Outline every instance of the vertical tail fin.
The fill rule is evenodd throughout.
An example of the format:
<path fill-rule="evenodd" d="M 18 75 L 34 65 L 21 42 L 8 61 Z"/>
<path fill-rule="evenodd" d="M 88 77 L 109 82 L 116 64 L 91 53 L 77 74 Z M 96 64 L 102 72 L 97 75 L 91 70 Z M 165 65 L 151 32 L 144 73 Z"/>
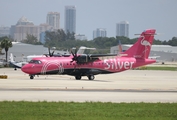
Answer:
<path fill-rule="evenodd" d="M 149 56 L 151 48 L 152 43 L 154 39 L 155 31 L 157 30 L 153 29 L 149 29 L 147 30 L 146 30 L 143 32 L 142 33 L 138 39 L 138 40 L 134 45 L 124 52 L 126 54 L 127 54 L 128 57 L 142 58 L 146 58 L 146 60 Z"/>
<path fill-rule="evenodd" d="M 14 59 L 12 52 L 10 55 L 10 62 L 15 62 Z"/>
<path fill-rule="evenodd" d="M 119 52 L 120 55 L 122 52 L 122 50 L 121 41 L 119 40 L 118 48 Z"/>

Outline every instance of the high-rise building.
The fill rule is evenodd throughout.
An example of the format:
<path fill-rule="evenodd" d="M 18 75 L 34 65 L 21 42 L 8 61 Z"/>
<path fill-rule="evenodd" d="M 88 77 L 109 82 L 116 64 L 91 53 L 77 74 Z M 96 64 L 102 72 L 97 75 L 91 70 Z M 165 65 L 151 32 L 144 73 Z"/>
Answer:
<path fill-rule="evenodd" d="M 116 36 L 122 36 L 129 37 L 129 22 L 125 21 L 122 21 L 116 24 Z"/>
<path fill-rule="evenodd" d="M 42 24 L 38 26 L 39 25 L 34 25 L 32 21 L 29 21 L 26 17 L 22 16 L 24 17 L 21 17 L 18 21 L 16 25 L 12 25 L 10 29 L 10 34 L 13 39 L 18 42 L 21 41 L 25 40 L 28 33 L 29 34 L 35 36 L 39 41 L 40 35 L 41 34 L 39 33 L 44 32 L 48 30 L 51 30 L 52 28 L 53 27 L 47 24 Z"/>
<path fill-rule="evenodd" d="M 53 31 L 53 27 L 45 23 L 44 24 L 40 24 L 39 27 L 40 40 L 38 40 L 42 43 L 45 43 L 45 37 L 46 33 L 44 32 L 49 31 Z"/>
<path fill-rule="evenodd" d="M 69 31 L 71 34 L 72 32 L 76 33 L 76 7 L 74 6 L 65 6 L 65 32 Z"/>
<path fill-rule="evenodd" d="M 78 40 L 87 40 L 87 37 L 83 34 L 77 34 L 79 35 L 75 35 L 75 39 Z"/>
<path fill-rule="evenodd" d="M 2 26 L 0 28 L 0 37 L 7 36 L 9 36 L 10 32 L 10 27 L 6 27 Z"/>
<path fill-rule="evenodd" d="M 93 31 L 93 39 L 97 38 L 98 37 L 106 37 L 107 36 L 107 32 L 106 29 L 102 28 L 97 28 L 97 29 Z"/>
<path fill-rule="evenodd" d="M 18 21 L 16 25 L 12 25 L 10 30 L 10 34 L 15 41 L 21 41 L 25 39 L 26 39 L 27 34 L 33 35 L 34 36 L 38 38 L 39 40 L 38 27 L 39 26 L 35 26 L 32 21 L 29 21 L 26 17 L 22 16 L 24 17 L 21 17 Z"/>
<path fill-rule="evenodd" d="M 51 26 L 53 26 L 53 29 L 60 29 L 60 13 L 56 12 L 49 12 L 47 15 L 46 23 L 50 25 Z"/>

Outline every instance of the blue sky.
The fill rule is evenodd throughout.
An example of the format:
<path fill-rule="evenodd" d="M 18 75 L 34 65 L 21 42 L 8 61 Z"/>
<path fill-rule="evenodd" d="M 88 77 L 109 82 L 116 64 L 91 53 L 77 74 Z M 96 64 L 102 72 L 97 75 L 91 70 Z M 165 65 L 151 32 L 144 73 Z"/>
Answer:
<path fill-rule="evenodd" d="M 155 36 L 155 39 L 166 40 L 172 39 L 172 37 L 177 36 L 177 0 L 0 0 L 0 26 L 8 26 L 15 25 L 19 19 L 24 15 L 28 20 L 32 21 L 36 25 L 46 22 L 46 17 L 48 12 L 60 12 L 60 27 L 64 29 L 64 8 L 68 5 L 72 5 L 76 6 L 76 34 L 85 34 L 89 40 L 92 39 L 93 30 L 97 28 L 106 28 L 108 37 L 115 37 L 116 33 L 116 23 L 120 22 L 125 20 L 129 22 L 129 37 L 132 38 L 138 37 L 133 34 L 141 33 L 144 29 L 155 28 L 160 35 Z"/>

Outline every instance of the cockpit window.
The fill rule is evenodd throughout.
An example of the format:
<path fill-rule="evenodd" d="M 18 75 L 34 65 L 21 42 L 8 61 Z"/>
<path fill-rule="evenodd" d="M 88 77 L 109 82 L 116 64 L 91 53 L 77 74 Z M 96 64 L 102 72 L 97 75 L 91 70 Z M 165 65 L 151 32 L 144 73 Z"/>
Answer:
<path fill-rule="evenodd" d="M 43 63 L 39 60 L 31 60 L 29 63 L 39 64 Z"/>

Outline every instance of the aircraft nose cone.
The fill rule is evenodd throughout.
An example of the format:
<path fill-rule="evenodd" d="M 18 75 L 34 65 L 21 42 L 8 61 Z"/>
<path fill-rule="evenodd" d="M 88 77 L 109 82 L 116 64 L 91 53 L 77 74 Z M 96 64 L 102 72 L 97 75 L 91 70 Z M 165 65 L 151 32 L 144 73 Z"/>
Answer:
<path fill-rule="evenodd" d="M 29 74 L 30 70 L 30 66 L 31 65 L 27 64 L 23 66 L 22 66 L 21 70 L 24 72 Z"/>

